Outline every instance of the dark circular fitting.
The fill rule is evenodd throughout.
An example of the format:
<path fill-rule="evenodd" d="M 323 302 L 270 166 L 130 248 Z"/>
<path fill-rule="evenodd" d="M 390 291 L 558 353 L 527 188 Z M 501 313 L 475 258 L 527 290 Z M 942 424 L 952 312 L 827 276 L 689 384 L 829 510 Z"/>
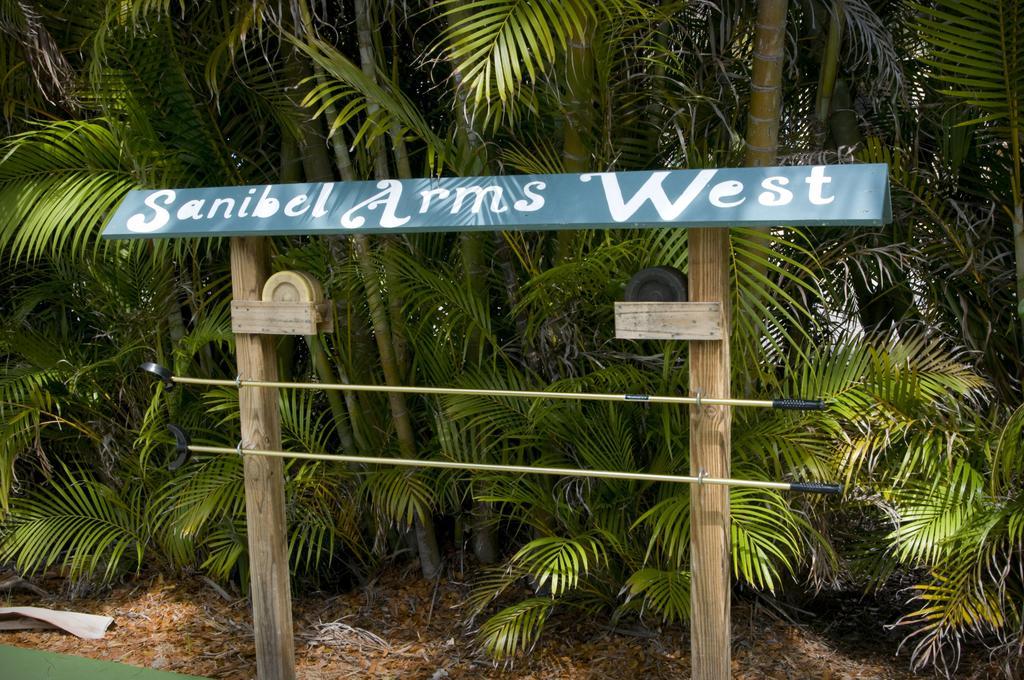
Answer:
<path fill-rule="evenodd" d="M 687 283 L 685 275 L 676 268 L 668 266 L 657 266 L 644 269 L 634 275 L 627 284 L 625 292 L 625 302 L 682 302 L 687 301 Z"/>

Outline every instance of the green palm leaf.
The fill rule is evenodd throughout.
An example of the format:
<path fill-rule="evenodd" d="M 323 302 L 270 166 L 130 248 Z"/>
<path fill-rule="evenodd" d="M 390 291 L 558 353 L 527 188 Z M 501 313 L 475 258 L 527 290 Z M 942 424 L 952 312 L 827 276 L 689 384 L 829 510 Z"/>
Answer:
<path fill-rule="evenodd" d="M 651 568 L 644 568 L 631 575 L 623 587 L 623 592 L 627 594 L 624 606 L 637 597 L 642 596 L 643 607 L 648 607 L 661 616 L 665 622 L 670 623 L 688 620 L 690 613 L 690 600 L 691 580 L 689 572 L 681 571 L 667 571 Z"/>
<path fill-rule="evenodd" d="M 999 432 L 997 440 L 991 448 L 992 454 L 992 469 L 990 493 L 994 496 L 999 496 L 1020 490 L 1022 478 L 1024 478 L 1024 406 L 1020 406 L 1005 419 L 995 416 L 995 422 L 1006 422 Z"/>
<path fill-rule="evenodd" d="M 383 73 L 374 78 L 364 73 L 360 67 L 329 43 L 316 39 L 304 39 L 288 36 L 292 43 L 323 68 L 330 79 L 315 87 L 303 102 L 304 106 L 317 105 L 316 115 L 321 115 L 332 106 L 342 105 L 335 120 L 329 121 L 331 133 L 360 115 L 365 116 L 364 121 L 352 142 L 369 144 L 395 127 L 410 131 L 426 144 L 430 168 L 442 169 L 450 156 L 449 144 L 438 135 L 412 100 L 393 83 L 392 79 Z"/>
<path fill-rule="evenodd" d="M 911 482 L 894 492 L 894 501 L 900 514 L 900 524 L 889 536 L 899 558 L 914 564 L 938 564 L 948 554 L 950 543 L 967 525 L 976 510 L 977 496 L 981 490 L 983 481 L 981 475 L 964 460 L 958 459 L 952 470 L 935 478 L 931 483 Z"/>
<path fill-rule="evenodd" d="M 472 92 L 477 104 L 491 99 L 493 91 L 503 103 L 514 98 L 525 80 L 536 81 L 543 70 L 567 44 L 571 36 L 582 33 L 584 25 L 594 14 L 593 5 L 579 0 L 530 2 L 526 0 L 446 0 L 441 4 L 449 21 L 444 33 L 444 52 L 447 59 L 457 65 L 463 79 L 463 86 Z"/>
<path fill-rule="evenodd" d="M 913 667 L 918 668 L 931 664 L 954 669 L 959 661 L 959 639 L 965 631 L 987 632 L 1001 628 L 1006 623 L 999 596 L 991 584 L 979 579 L 973 560 L 969 555 L 947 562 L 943 569 L 932 572 L 930 581 L 916 585 L 914 600 L 922 604 L 917 610 L 900 619 L 899 624 L 916 628 L 906 639 L 917 641 L 912 651 Z M 952 651 L 952 659 L 945 658 Z M 950 646 L 951 640 L 957 643 Z"/>
<path fill-rule="evenodd" d="M 544 537 L 533 540 L 518 551 L 511 561 L 533 577 L 539 588 L 548 583 L 552 597 L 557 597 L 579 585 L 580 577 L 589 573 L 592 566 L 597 566 L 608 560 L 603 546 L 594 538 L 582 536 L 574 539 L 555 537 Z"/>
<path fill-rule="evenodd" d="M 129 489 L 125 497 L 112 488 L 80 473 L 73 473 L 65 467 L 62 475 L 54 478 L 48 487 L 35 487 L 30 494 L 13 500 L 0 545 L 0 559 L 14 561 L 21 572 L 36 573 L 56 564 L 67 566 L 71 578 L 98 575 L 104 581 L 112 580 L 128 563 L 141 568 L 148 540 L 148 531 L 138 494 Z"/>
<path fill-rule="evenodd" d="M 401 526 L 411 526 L 415 518 L 430 518 L 434 502 L 434 493 L 425 476 L 416 472 L 401 468 L 381 468 L 367 475 L 364 484 L 364 489 L 375 506 L 386 520 Z"/>
<path fill-rule="evenodd" d="M 217 455 L 194 461 L 185 471 L 170 480 L 154 504 L 161 518 L 161 527 L 187 539 L 202 536 L 208 526 L 228 519 L 241 517 L 245 515 L 243 461 L 236 455 Z"/>
<path fill-rule="evenodd" d="M 936 0 L 933 5 L 912 3 L 919 14 L 915 27 L 933 50 L 929 56 L 921 58 L 922 62 L 934 67 L 939 80 L 952 86 L 946 93 L 960 98 L 984 111 L 984 115 L 971 122 L 996 122 L 1012 136 L 1019 136 L 1024 118 L 1024 6 L 1017 0 Z"/>
<path fill-rule="evenodd" d="M 220 522 L 210 528 L 203 538 L 201 545 L 208 553 L 201 567 L 215 579 L 225 581 L 230 577 L 235 568 L 239 568 L 241 581 L 245 586 L 248 582 L 248 549 L 245 519 L 240 517 Z"/>
<path fill-rule="evenodd" d="M 807 524 L 778 492 L 759 489 L 737 488 L 730 491 L 731 543 L 733 570 L 736 576 L 758 587 L 774 591 L 779 585 L 782 571 L 793 574 L 801 561 L 805 541 L 804 534 Z"/>
<path fill-rule="evenodd" d="M 505 659 L 528 650 L 536 643 L 553 606 L 552 600 L 548 598 L 531 598 L 505 608 L 487 620 L 477 633 L 483 651 L 494 659 Z"/>
<path fill-rule="evenodd" d="M 45 254 L 56 257 L 65 254 L 78 257 L 100 246 L 98 234 L 107 217 L 136 183 L 123 162 L 120 144 L 110 125 L 101 120 L 85 122 L 64 121 L 42 125 L 30 131 L 8 138 L 0 148 L 0 209 L 6 217 L 0 227 L 0 251 L 16 262 L 34 260 Z"/>
<path fill-rule="evenodd" d="M 661 559 L 680 567 L 689 556 L 690 519 L 690 493 L 674 493 L 658 503 L 642 514 L 634 523 L 633 528 L 644 523 L 649 524 L 651 533 L 644 561 L 649 560 L 654 550 L 658 549 Z"/>

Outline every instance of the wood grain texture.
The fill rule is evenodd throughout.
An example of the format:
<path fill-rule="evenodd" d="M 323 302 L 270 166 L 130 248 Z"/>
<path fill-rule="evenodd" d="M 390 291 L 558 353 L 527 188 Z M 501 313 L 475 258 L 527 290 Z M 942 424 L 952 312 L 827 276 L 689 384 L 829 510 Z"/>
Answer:
<path fill-rule="evenodd" d="M 726 680 L 731 674 L 730 619 L 731 578 L 730 573 L 730 524 L 728 487 L 691 484 L 691 634 L 692 678 L 703 680 Z M 689 231 L 689 296 L 692 301 L 721 301 L 724 332 L 721 341 L 691 341 L 690 346 L 690 396 L 730 398 L 729 305 L 729 237 L 727 229 L 694 229 Z M 711 477 L 730 477 L 731 415 L 729 407 L 704 405 L 699 409 L 691 407 L 691 453 L 690 474 L 697 476 L 703 471 Z"/>
<path fill-rule="evenodd" d="M 231 304 L 232 322 L 232 331 L 236 334 L 301 335 L 313 335 L 333 331 L 333 305 L 329 300 L 321 303 L 303 302 L 253 301 L 234 299 Z"/>
<path fill-rule="evenodd" d="M 283 473 L 283 460 L 262 456 L 245 456 L 244 467 L 251 589 L 258 675 L 260 679 L 287 680 L 295 677 L 294 653 Z M 245 448 L 281 449 L 281 432 L 276 388 L 242 387 L 239 394 L 242 443 Z M 235 301 L 259 300 L 263 286 L 270 272 L 266 237 L 233 237 L 231 241 L 232 290 Z M 268 335 L 236 334 L 238 372 L 244 379 L 274 381 L 278 379 L 274 339 Z"/>
<path fill-rule="evenodd" d="M 722 323 L 721 304 L 717 302 L 615 302 L 615 325 L 616 339 L 666 339 L 689 340 L 714 340 L 722 338 Z"/>

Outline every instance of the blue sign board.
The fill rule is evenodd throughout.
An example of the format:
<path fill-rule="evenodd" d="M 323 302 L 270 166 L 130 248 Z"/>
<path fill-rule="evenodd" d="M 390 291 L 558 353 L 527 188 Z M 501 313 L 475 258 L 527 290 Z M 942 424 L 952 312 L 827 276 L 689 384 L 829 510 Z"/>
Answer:
<path fill-rule="evenodd" d="M 887 168 L 883 163 L 778 167 L 446 178 L 245 186 L 214 188 L 138 190 L 130 192 L 105 227 L 105 238 L 142 238 L 304 234 L 385 233 L 490 230 L 538 230 L 655 227 L 806 226 L 871 226 L 891 222 L 891 212 Z"/>

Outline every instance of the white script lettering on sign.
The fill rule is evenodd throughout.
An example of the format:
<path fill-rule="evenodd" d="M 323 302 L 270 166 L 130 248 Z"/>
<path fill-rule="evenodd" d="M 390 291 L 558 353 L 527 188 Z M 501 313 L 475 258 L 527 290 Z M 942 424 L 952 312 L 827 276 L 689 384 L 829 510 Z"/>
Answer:
<path fill-rule="evenodd" d="M 163 189 L 131 192 L 107 225 L 104 235 L 112 238 L 292 233 L 466 230 L 483 229 L 540 229 L 675 226 L 881 224 L 889 219 L 887 168 L 883 165 L 847 165 L 579 174 L 426 179 L 367 182 L 272 185 L 199 189 Z"/>

